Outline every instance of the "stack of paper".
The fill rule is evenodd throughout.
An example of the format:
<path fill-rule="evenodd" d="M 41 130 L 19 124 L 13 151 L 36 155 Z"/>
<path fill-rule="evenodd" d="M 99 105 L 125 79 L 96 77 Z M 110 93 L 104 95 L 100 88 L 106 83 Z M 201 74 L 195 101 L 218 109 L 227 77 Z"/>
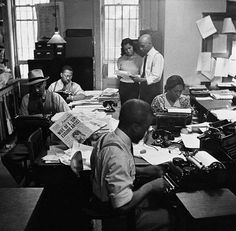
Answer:
<path fill-rule="evenodd" d="M 227 88 L 227 90 L 218 90 L 210 91 L 210 95 L 215 99 L 233 99 L 233 95 L 235 94 L 231 91 L 230 92 Z"/>

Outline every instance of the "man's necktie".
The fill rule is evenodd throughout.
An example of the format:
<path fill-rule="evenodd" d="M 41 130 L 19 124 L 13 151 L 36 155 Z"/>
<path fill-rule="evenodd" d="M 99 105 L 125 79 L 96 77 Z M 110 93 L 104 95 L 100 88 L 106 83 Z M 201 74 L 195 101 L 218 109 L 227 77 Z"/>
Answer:
<path fill-rule="evenodd" d="M 141 77 L 142 78 L 146 77 L 145 76 L 146 63 L 147 59 L 147 55 L 146 54 L 144 58 L 143 71 Z"/>
<path fill-rule="evenodd" d="M 131 151 L 132 155 L 134 155 L 133 146 L 133 144 L 131 144 Z"/>

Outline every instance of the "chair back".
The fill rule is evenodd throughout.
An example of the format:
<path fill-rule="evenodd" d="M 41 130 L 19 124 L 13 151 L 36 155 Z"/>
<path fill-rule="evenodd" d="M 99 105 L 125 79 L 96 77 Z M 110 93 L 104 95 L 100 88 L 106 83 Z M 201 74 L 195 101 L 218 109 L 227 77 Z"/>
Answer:
<path fill-rule="evenodd" d="M 28 139 L 29 154 L 30 164 L 32 167 L 34 164 L 36 159 L 42 152 L 46 150 L 46 148 L 45 144 L 43 140 L 42 134 L 42 130 L 43 129 L 39 128 L 31 134 Z"/>
<path fill-rule="evenodd" d="M 18 140 L 18 143 L 27 143 L 27 141 L 29 137 L 33 132 L 39 128 L 42 128 L 42 135 L 45 142 L 50 133 L 49 126 L 50 128 L 51 123 L 49 119 L 41 116 L 23 116 L 19 115 L 14 118 L 14 126 Z"/>

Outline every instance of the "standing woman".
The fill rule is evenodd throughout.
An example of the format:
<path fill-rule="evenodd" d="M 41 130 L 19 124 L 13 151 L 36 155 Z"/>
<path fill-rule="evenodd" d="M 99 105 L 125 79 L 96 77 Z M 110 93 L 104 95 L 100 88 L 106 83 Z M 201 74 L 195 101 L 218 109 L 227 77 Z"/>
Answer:
<path fill-rule="evenodd" d="M 134 50 L 134 45 L 133 41 L 129 38 L 126 38 L 122 40 L 121 47 L 121 56 L 118 60 L 117 64 L 118 68 L 118 70 L 123 71 L 125 71 L 129 73 L 133 76 L 138 74 L 139 76 L 142 63 L 142 57 L 137 54 Z M 119 81 L 120 79 L 119 90 L 120 98 L 121 102 L 121 106 L 126 101 L 130 99 L 137 98 L 138 98 L 139 94 L 139 83 L 135 83 L 132 79 L 128 77 L 124 78 L 118 75 Z"/>

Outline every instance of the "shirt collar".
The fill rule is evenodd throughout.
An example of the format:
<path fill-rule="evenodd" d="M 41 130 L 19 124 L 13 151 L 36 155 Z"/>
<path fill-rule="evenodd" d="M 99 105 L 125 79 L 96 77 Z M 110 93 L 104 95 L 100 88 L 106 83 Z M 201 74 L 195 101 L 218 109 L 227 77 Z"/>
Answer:
<path fill-rule="evenodd" d="M 114 131 L 117 136 L 119 136 L 119 137 L 124 143 L 126 145 L 130 148 L 129 149 L 131 148 L 132 144 L 130 137 L 120 129 L 118 128 L 116 128 L 115 131 Z"/>
<path fill-rule="evenodd" d="M 159 51 L 156 51 L 154 47 L 153 47 L 148 51 L 147 56 L 151 55 Z"/>

